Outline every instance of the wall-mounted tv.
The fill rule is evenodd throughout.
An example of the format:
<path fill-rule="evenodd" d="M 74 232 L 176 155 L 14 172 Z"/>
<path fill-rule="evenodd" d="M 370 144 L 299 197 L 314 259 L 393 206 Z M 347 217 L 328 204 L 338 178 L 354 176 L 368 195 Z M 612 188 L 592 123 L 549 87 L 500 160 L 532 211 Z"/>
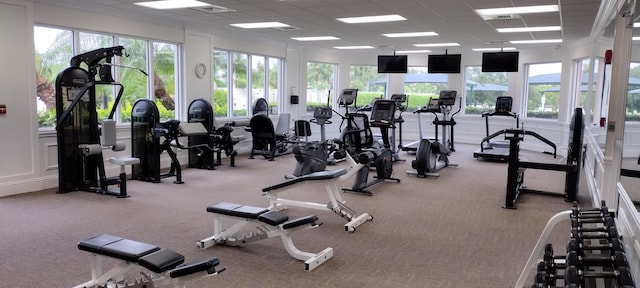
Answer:
<path fill-rule="evenodd" d="M 461 67 L 461 54 L 445 54 L 441 55 L 428 55 L 428 73 L 460 73 Z"/>
<path fill-rule="evenodd" d="M 483 53 L 482 62 L 482 72 L 518 72 L 519 64 L 519 52 L 515 51 L 516 52 L 487 52 Z"/>
<path fill-rule="evenodd" d="M 378 73 L 407 73 L 408 63 L 408 59 L 407 55 L 378 55 Z"/>

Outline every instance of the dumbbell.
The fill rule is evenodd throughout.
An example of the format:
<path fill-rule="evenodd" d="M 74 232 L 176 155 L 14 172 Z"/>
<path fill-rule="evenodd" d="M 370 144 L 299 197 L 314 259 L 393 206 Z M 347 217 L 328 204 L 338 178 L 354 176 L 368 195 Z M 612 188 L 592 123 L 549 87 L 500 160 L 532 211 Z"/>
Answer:
<path fill-rule="evenodd" d="M 571 266 L 581 267 L 598 266 L 613 266 L 614 268 L 625 267 L 629 266 L 625 253 L 621 251 L 615 251 L 609 255 L 588 254 L 588 255 L 581 256 L 575 251 L 569 251 L 566 256 L 566 267 Z"/>
<path fill-rule="evenodd" d="M 636 287 L 634 282 L 632 276 L 631 272 L 628 267 L 621 267 L 613 271 L 593 272 L 595 271 L 584 271 L 579 269 L 575 266 L 568 266 L 564 273 L 564 277 L 565 287 L 572 288 L 584 287 L 583 282 L 584 278 L 601 278 L 614 279 L 618 286 L 616 287 L 625 288 L 632 288 Z"/>
<path fill-rule="evenodd" d="M 614 218 L 609 216 L 610 215 L 606 215 L 602 217 L 583 218 L 579 217 L 572 217 L 570 218 L 571 222 L 571 227 L 582 227 L 586 225 L 593 224 L 600 224 L 611 227 L 615 227 L 616 226 Z"/>
<path fill-rule="evenodd" d="M 601 207 L 599 208 L 593 208 L 585 209 L 578 207 L 577 201 L 573 203 L 572 212 L 569 217 L 583 217 L 588 218 L 609 215 L 614 216 L 612 212 L 608 212 L 610 211 L 606 205 L 605 201 L 601 201 Z"/>
<path fill-rule="evenodd" d="M 576 239 L 571 239 L 567 241 L 566 248 L 566 252 L 568 253 L 572 251 L 576 251 L 579 255 L 583 255 L 585 250 L 591 251 L 596 250 L 604 250 L 612 252 L 618 251 L 625 252 L 624 245 L 621 240 L 617 238 L 609 239 L 609 243 L 604 244 L 588 245 L 583 244 L 582 242 Z"/>
<path fill-rule="evenodd" d="M 588 228 L 584 228 L 580 229 L 575 227 L 571 229 L 571 238 L 583 240 L 581 239 L 609 239 L 620 238 L 616 227 L 606 227 Z"/>

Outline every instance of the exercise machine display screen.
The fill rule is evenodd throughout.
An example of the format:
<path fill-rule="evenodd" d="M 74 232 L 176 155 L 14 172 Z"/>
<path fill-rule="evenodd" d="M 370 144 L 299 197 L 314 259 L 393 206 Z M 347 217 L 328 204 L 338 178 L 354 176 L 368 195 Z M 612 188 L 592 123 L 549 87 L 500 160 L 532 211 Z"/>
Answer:
<path fill-rule="evenodd" d="M 374 103 L 373 111 L 372 109 L 371 119 L 375 122 L 380 122 L 384 121 L 389 122 L 393 121 L 394 115 L 395 106 L 393 101 L 381 101 L 379 100 Z"/>
<path fill-rule="evenodd" d="M 355 99 L 357 95 L 357 89 L 344 89 L 341 94 L 339 98 L 339 104 L 343 106 L 348 105 L 352 105 L 355 101 Z"/>
<path fill-rule="evenodd" d="M 440 94 L 438 104 L 441 106 L 453 106 L 455 103 L 457 92 L 454 90 L 444 90 L 440 92 Z"/>

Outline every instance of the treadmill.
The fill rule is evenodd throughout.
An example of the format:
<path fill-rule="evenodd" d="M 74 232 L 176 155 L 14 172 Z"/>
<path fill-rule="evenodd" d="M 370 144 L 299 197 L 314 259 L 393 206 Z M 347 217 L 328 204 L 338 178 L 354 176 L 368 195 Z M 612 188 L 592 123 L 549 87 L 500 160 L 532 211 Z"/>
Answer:
<path fill-rule="evenodd" d="M 508 129 L 501 130 L 489 135 L 489 118 L 493 116 L 504 116 L 511 117 L 516 119 L 516 129 L 519 129 L 519 118 L 517 113 L 512 112 L 512 106 L 513 98 L 509 96 L 499 96 L 496 100 L 495 108 L 493 112 L 486 112 L 481 115 L 485 119 L 486 135 L 480 144 L 481 148 L 473 153 L 474 158 L 502 162 L 507 162 L 509 158 L 509 141 L 505 139 L 501 140 L 493 139 L 501 135 L 506 135 Z"/>

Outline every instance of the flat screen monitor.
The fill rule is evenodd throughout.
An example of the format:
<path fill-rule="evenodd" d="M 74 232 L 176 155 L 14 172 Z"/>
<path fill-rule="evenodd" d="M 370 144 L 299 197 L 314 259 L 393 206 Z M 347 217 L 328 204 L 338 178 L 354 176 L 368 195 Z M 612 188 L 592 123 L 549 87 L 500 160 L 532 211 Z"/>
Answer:
<path fill-rule="evenodd" d="M 454 73 L 460 73 L 461 69 L 461 54 L 445 54 L 443 55 L 428 55 L 428 73 L 447 73 L 445 74 Z"/>
<path fill-rule="evenodd" d="M 378 73 L 407 73 L 408 65 L 408 55 L 378 55 Z"/>
<path fill-rule="evenodd" d="M 483 53 L 482 62 L 482 72 L 517 72 L 519 66 L 518 62 L 519 58 L 519 52 L 487 52 Z"/>

